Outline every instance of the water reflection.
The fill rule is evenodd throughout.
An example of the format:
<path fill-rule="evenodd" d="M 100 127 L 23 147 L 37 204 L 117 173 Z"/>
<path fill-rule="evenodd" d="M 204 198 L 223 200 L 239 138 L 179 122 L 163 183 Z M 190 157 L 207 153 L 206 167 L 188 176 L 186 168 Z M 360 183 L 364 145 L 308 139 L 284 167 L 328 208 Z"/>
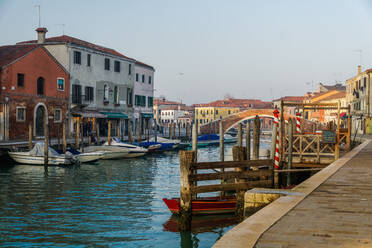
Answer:
<path fill-rule="evenodd" d="M 165 197 L 179 196 L 179 159 L 177 151 L 134 159 L 101 161 L 95 164 L 84 164 L 80 166 L 64 167 L 53 167 L 1 164 L 0 172 L 0 246 L 10 247 L 31 246 L 49 246 L 136 247 L 209 247 L 225 232 L 231 228 L 226 226 L 208 227 L 203 224 L 214 221 L 201 219 L 196 221 L 192 232 L 179 233 L 167 230 L 162 224 L 175 221 L 161 199 Z M 214 161 L 219 159 L 218 147 L 212 147 L 198 150 L 199 161 Z M 226 225 L 234 224 L 225 220 Z M 232 147 L 227 146 L 226 151 Z"/>

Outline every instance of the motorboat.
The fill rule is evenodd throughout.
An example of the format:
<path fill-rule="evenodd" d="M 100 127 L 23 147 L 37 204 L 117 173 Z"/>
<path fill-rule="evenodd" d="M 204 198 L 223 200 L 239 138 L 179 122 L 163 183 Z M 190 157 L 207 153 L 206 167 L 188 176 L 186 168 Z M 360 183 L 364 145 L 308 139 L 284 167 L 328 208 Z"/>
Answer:
<path fill-rule="evenodd" d="M 235 137 L 229 134 L 225 134 L 224 137 L 224 143 L 233 143 L 237 142 L 237 138 L 235 135 Z"/>
<path fill-rule="evenodd" d="M 178 148 L 178 147 L 181 142 L 180 140 L 174 139 L 168 139 L 161 137 L 157 137 L 156 141 L 155 141 L 155 137 L 152 137 L 150 140 L 151 142 L 157 142 L 161 144 L 162 144 L 162 149 L 165 150 L 172 150 Z"/>
<path fill-rule="evenodd" d="M 100 159 L 118 159 L 125 158 L 128 156 L 129 152 L 129 150 L 123 147 L 107 146 L 89 146 L 84 148 L 84 151 L 88 153 L 102 153 L 102 158 Z"/>
<path fill-rule="evenodd" d="M 203 197 L 197 198 L 192 200 L 192 215 L 213 214 L 222 214 L 231 213 L 235 212 L 236 206 L 237 201 L 235 197 L 231 196 L 232 197 L 228 196 L 224 197 Z M 174 214 L 178 214 L 180 210 L 180 198 L 170 198 L 172 199 L 163 198 L 164 203 L 165 203 L 170 211 Z"/>
<path fill-rule="evenodd" d="M 74 156 L 77 161 L 77 162 L 82 163 L 93 162 L 104 158 L 106 152 L 104 151 L 100 151 L 102 152 L 87 152 L 81 153 L 74 155 Z"/>
<path fill-rule="evenodd" d="M 127 149 L 129 153 L 124 157 L 126 158 L 133 158 L 143 156 L 149 151 L 145 148 L 131 144 L 126 143 L 122 142 L 118 139 L 115 137 L 114 136 L 111 140 L 110 145 L 107 141 L 101 146 L 104 147 L 115 147 L 120 149 L 121 148 Z"/>
<path fill-rule="evenodd" d="M 152 142 L 148 141 L 150 142 L 146 142 L 136 143 L 138 142 L 133 143 L 133 144 L 147 149 L 149 153 L 157 152 L 160 151 L 160 150 L 162 146 L 163 145 L 157 142 Z"/>
<path fill-rule="evenodd" d="M 26 152 L 8 152 L 10 157 L 15 161 L 18 163 L 25 164 L 40 165 L 44 165 L 44 144 L 43 142 L 39 142 L 35 144 L 35 146 L 30 151 Z M 64 154 L 60 154 L 52 148 L 48 146 L 48 165 L 69 165 L 74 163 L 75 162 L 74 157 L 71 153 Z"/>

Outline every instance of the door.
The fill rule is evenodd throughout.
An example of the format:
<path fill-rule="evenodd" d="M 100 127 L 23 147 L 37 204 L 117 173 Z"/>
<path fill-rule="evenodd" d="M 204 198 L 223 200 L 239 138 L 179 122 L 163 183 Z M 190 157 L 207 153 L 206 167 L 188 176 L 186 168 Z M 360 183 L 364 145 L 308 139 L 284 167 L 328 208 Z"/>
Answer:
<path fill-rule="evenodd" d="M 44 124 L 45 112 L 45 108 L 42 106 L 38 106 L 36 111 L 35 122 L 35 135 L 38 136 L 44 136 Z"/>

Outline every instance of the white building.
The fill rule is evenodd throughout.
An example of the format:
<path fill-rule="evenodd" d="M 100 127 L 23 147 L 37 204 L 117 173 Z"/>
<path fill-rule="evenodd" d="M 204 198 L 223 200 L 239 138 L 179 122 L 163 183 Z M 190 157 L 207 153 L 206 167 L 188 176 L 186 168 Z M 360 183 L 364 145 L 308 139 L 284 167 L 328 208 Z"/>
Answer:
<path fill-rule="evenodd" d="M 136 61 L 135 66 L 134 96 L 134 106 L 133 123 L 135 123 L 135 127 L 140 122 L 142 129 L 142 134 L 146 127 L 150 128 L 152 126 L 153 114 L 153 107 L 154 85 L 154 75 L 155 69 L 151 66 L 143 63 L 139 61 Z"/>
<path fill-rule="evenodd" d="M 170 107 L 162 109 L 161 112 L 160 116 L 160 120 L 162 124 L 177 123 L 178 118 L 182 117 L 189 114 L 189 111 L 181 109 L 181 107 L 179 106 L 173 106 L 175 107 Z"/>
<path fill-rule="evenodd" d="M 75 121 L 79 119 L 85 123 L 84 130 L 91 130 L 97 120 L 100 125 L 100 130 L 102 136 L 107 132 L 107 118 L 112 119 L 112 129 L 114 136 L 118 126 L 123 132 L 129 118 L 133 117 L 133 96 L 134 70 L 135 60 L 127 57 L 112 49 L 94 44 L 75 38 L 66 35 L 45 39 L 45 32 L 39 32 L 37 41 L 29 41 L 20 43 L 42 43 L 44 46 L 70 74 L 70 93 L 71 113 L 74 118 L 70 118 L 70 126 L 74 125 L 71 119 Z"/>

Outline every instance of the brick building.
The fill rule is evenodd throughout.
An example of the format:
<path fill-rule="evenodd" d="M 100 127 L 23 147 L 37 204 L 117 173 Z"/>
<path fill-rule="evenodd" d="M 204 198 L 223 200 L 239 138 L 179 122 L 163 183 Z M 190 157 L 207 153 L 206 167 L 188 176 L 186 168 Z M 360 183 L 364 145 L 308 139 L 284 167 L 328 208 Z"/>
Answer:
<path fill-rule="evenodd" d="M 34 137 L 42 137 L 44 132 L 43 123 L 46 117 L 49 123 L 50 137 L 55 137 L 62 134 L 62 124 L 65 120 L 69 105 L 70 84 L 69 79 L 69 75 L 65 68 L 57 62 L 53 56 L 40 44 L 34 44 L 30 45 L 22 45 L 0 46 L 0 140 L 6 140 L 23 139 L 28 136 L 28 127 L 31 122 Z"/>

